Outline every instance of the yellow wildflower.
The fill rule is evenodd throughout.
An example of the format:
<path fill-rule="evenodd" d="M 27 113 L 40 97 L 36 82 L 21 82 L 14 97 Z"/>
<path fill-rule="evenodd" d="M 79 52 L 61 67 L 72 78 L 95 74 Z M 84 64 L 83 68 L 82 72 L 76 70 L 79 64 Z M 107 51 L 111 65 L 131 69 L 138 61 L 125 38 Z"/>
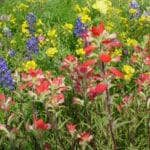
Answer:
<path fill-rule="evenodd" d="M 122 70 L 124 70 L 122 71 L 126 74 L 124 74 L 124 78 L 126 81 L 130 81 L 132 77 L 135 72 L 135 70 L 132 66 L 128 65 L 124 65 Z"/>
<path fill-rule="evenodd" d="M 11 45 L 15 45 L 16 43 L 16 42 L 13 38 L 10 42 Z"/>
<path fill-rule="evenodd" d="M 37 33 L 42 34 L 43 32 L 43 30 L 41 29 L 37 29 Z"/>
<path fill-rule="evenodd" d="M 82 45 L 84 42 L 85 41 L 81 38 L 77 38 L 79 39 L 77 41 L 79 45 Z"/>
<path fill-rule="evenodd" d="M 136 14 L 137 13 L 137 9 L 132 8 L 128 11 L 132 14 Z"/>
<path fill-rule="evenodd" d="M 16 18 L 11 15 L 10 18 L 10 23 L 15 24 L 16 22 Z"/>
<path fill-rule="evenodd" d="M 122 50 L 120 49 L 114 49 L 116 50 L 112 53 L 111 54 L 112 58 L 117 56 L 121 56 L 122 54 Z"/>
<path fill-rule="evenodd" d="M 142 15 L 139 19 L 140 24 L 141 23 L 143 23 L 147 22 L 147 20 L 146 16 Z"/>
<path fill-rule="evenodd" d="M 65 23 L 65 25 L 63 26 L 66 31 L 67 29 L 70 33 L 73 28 L 73 25 L 69 23 Z"/>
<path fill-rule="evenodd" d="M 77 5 L 79 4 L 75 5 L 74 9 L 76 10 L 74 11 L 81 12 L 81 9 L 79 5 Z"/>
<path fill-rule="evenodd" d="M 27 21 L 24 21 L 22 25 L 22 33 L 27 34 L 29 34 L 28 26 Z"/>
<path fill-rule="evenodd" d="M 56 48 L 49 48 L 46 52 L 47 56 L 50 57 L 54 57 L 55 54 L 59 52 L 58 51 Z"/>
<path fill-rule="evenodd" d="M 51 29 L 53 30 L 48 30 L 48 31 L 47 35 L 50 37 L 57 37 L 57 33 L 56 29 Z"/>
<path fill-rule="evenodd" d="M 14 11 L 17 9 L 18 10 L 26 11 L 29 7 L 29 6 L 23 3 L 21 3 L 17 5 L 15 10 Z"/>
<path fill-rule="evenodd" d="M 127 41 L 126 45 L 129 46 L 135 46 L 139 43 L 134 39 L 132 39 L 128 38 Z"/>
<path fill-rule="evenodd" d="M 88 16 L 90 15 L 84 14 L 83 13 L 81 19 L 82 23 L 87 23 L 91 21 L 91 18 Z"/>
<path fill-rule="evenodd" d="M 90 11 L 87 7 L 83 7 L 82 9 L 82 13 L 85 14 L 91 13 L 90 12 Z"/>
<path fill-rule="evenodd" d="M 85 52 L 83 48 L 79 48 L 81 49 L 77 49 L 76 52 L 77 55 L 81 56 L 85 55 Z"/>
<path fill-rule="evenodd" d="M 127 74 L 134 74 L 135 72 L 135 70 L 132 66 L 128 65 L 124 65 L 123 68 L 123 72 Z"/>
<path fill-rule="evenodd" d="M 29 62 L 28 60 L 24 66 L 24 71 L 27 72 L 31 69 L 35 69 L 37 66 L 36 62 L 34 60 L 30 60 Z"/>
<path fill-rule="evenodd" d="M 43 23 L 41 19 L 38 19 L 37 22 L 37 26 L 39 26 L 43 25 Z"/>
<path fill-rule="evenodd" d="M 54 47 L 58 44 L 57 43 L 55 39 L 53 39 L 49 40 L 49 41 L 52 47 Z"/>
<path fill-rule="evenodd" d="M 108 10 L 109 6 L 110 8 L 112 4 L 109 0 L 96 0 L 96 1 L 92 6 L 93 9 L 95 9 L 101 13 L 106 14 Z"/>
<path fill-rule="evenodd" d="M 126 74 L 125 73 L 124 78 L 126 81 L 130 81 L 133 75 L 134 74 Z"/>

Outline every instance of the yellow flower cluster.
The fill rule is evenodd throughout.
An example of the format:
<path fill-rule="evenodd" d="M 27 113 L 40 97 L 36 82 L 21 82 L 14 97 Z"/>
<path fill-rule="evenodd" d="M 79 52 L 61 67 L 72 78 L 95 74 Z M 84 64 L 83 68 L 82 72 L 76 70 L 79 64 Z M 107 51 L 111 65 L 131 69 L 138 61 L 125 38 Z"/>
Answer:
<path fill-rule="evenodd" d="M 49 37 L 53 37 L 56 38 L 57 37 L 57 33 L 56 29 L 51 29 L 53 30 L 48 30 L 47 36 L 48 35 Z"/>
<path fill-rule="evenodd" d="M 126 45 L 129 46 L 135 46 L 139 43 L 134 39 L 132 39 L 128 38 L 127 41 Z"/>
<path fill-rule="evenodd" d="M 109 7 L 113 6 L 112 5 L 112 3 L 108 0 L 96 0 L 96 1 L 92 6 L 92 8 L 103 14 L 106 14 L 108 11 Z"/>
<path fill-rule="evenodd" d="M 59 52 L 58 51 L 56 48 L 49 48 L 48 50 L 47 48 L 46 55 L 49 57 L 54 57 L 55 54 Z"/>
<path fill-rule="evenodd" d="M 139 18 L 139 22 L 142 23 L 141 25 L 143 25 L 143 23 L 145 23 L 150 22 L 150 16 L 146 16 L 143 15 Z"/>
<path fill-rule="evenodd" d="M 29 7 L 29 6 L 23 3 L 21 3 L 17 5 L 13 10 L 14 12 L 18 10 L 22 11 L 26 11 Z"/>
<path fill-rule="evenodd" d="M 88 14 L 82 14 L 81 19 L 82 23 L 87 23 L 91 21 L 91 19 Z"/>
<path fill-rule="evenodd" d="M 16 18 L 14 16 L 10 15 L 10 23 L 15 24 L 16 24 Z"/>
<path fill-rule="evenodd" d="M 87 7 L 83 7 L 81 8 L 78 4 L 77 6 L 76 4 L 75 9 L 78 13 L 78 16 L 82 18 L 81 19 L 82 23 L 87 23 L 91 21 L 91 17 L 89 15 L 90 11 Z"/>
<path fill-rule="evenodd" d="M 15 45 L 16 44 L 16 40 L 12 39 L 10 42 L 11 45 Z"/>
<path fill-rule="evenodd" d="M 128 65 L 124 65 L 122 70 L 124 70 L 122 71 L 126 74 L 124 74 L 124 78 L 126 81 L 130 81 L 135 72 L 135 70 L 132 66 Z"/>
<path fill-rule="evenodd" d="M 28 26 L 29 28 L 27 21 L 24 21 L 22 25 L 22 33 L 25 34 L 29 35 L 29 33 Z"/>
<path fill-rule="evenodd" d="M 41 19 L 38 19 L 36 24 L 38 25 L 36 26 L 40 26 L 44 24 L 43 23 Z"/>
<path fill-rule="evenodd" d="M 111 53 L 111 56 L 112 58 L 118 56 L 122 56 L 122 50 L 120 49 L 115 49 L 115 51 Z"/>
<path fill-rule="evenodd" d="M 49 44 L 53 47 L 55 47 L 57 44 L 56 40 L 57 42 L 57 30 L 55 29 L 50 29 L 52 30 L 48 30 L 47 34 L 48 38 L 45 40 L 50 43 Z"/>
<path fill-rule="evenodd" d="M 31 61 L 27 61 L 25 65 L 24 63 L 24 69 L 22 69 L 26 72 L 29 72 L 30 69 L 36 69 L 37 65 L 35 61 L 33 60 L 29 60 Z"/>
<path fill-rule="evenodd" d="M 132 8 L 128 11 L 132 14 L 136 14 L 137 13 L 137 9 Z"/>
<path fill-rule="evenodd" d="M 85 55 L 85 52 L 83 48 L 79 48 L 81 49 L 77 49 L 76 52 L 77 55 L 82 57 L 83 56 Z"/>
<path fill-rule="evenodd" d="M 66 24 L 62 27 L 69 32 L 72 32 L 73 26 L 73 25 L 69 23 L 64 23 Z"/>

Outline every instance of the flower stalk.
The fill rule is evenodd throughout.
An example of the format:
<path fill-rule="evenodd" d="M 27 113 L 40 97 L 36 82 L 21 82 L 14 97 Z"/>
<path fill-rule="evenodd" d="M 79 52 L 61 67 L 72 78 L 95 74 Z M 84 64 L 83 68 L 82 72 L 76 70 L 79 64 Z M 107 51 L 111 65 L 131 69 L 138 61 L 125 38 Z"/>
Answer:
<path fill-rule="evenodd" d="M 114 150 L 117 150 L 117 143 L 115 137 L 115 135 L 113 129 L 113 119 L 112 118 L 110 105 L 111 101 L 109 90 L 110 89 L 106 89 L 106 102 L 105 100 L 106 104 L 106 109 L 108 116 L 109 122 L 109 126 L 111 134 L 111 136 L 114 146 Z M 105 66 L 103 62 L 102 62 L 101 66 L 103 74 L 104 72 L 105 74 Z"/>

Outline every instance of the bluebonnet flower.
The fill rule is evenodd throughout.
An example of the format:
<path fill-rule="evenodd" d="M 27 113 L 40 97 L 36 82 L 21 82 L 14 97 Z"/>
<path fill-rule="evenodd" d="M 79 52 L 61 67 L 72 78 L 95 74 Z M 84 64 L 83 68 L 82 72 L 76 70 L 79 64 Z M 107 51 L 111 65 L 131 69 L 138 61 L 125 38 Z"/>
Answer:
<path fill-rule="evenodd" d="M 132 0 L 132 1 L 129 6 L 130 9 L 135 9 L 136 11 L 136 13 L 131 15 L 131 18 L 139 18 L 141 14 L 140 7 L 138 3 L 137 4 L 136 0 Z"/>
<path fill-rule="evenodd" d="M 7 27 L 3 29 L 3 31 L 6 35 L 7 37 L 11 38 L 12 37 L 12 33 L 9 28 L 8 29 Z"/>
<path fill-rule="evenodd" d="M 81 37 L 81 39 L 84 34 L 85 32 L 86 34 L 87 25 L 82 23 L 81 20 L 80 16 L 76 21 L 74 32 L 74 34 L 77 38 Z"/>
<path fill-rule="evenodd" d="M 26 17 L 27 21 L 29 25 L 32 25 L 36 23 L 36 17 L 33 13 L 29 13 Z"/>
<path fill-rule="evenodd" d="M 29 13 L 26 17 L 27 22 L 28 22 L 30 34 L 33 34 L 35 31 L 33 26 L 36 22 L 36 17 L 33 13 Z"/>
<path fill-rule="evenodd" d="M 12 57 L 16 55 L 16 51 L 15 51 L 11 49 L 8 51 L 9 56 L 13 56 Z"/>
<path fill-rule="evenodd" d="M 0 58 L 0 84 L 1 84 L 3 88 L 9 88 L 9 90 L 13 90 L 15 83 L 14 84 L 13 80 L 11 76 L 11 72 L 8 68 L 6 63 L 4 59 Z"/>
<path fill-rule="evenodd" d="M 26 43 L 27 47 L 27 53 L 31 54 L 35 53 L 33 54 L 38 54 L 39 50 L 38 43 L 38 39 L 33 36 L 32 37 L 28 39 Z"/>

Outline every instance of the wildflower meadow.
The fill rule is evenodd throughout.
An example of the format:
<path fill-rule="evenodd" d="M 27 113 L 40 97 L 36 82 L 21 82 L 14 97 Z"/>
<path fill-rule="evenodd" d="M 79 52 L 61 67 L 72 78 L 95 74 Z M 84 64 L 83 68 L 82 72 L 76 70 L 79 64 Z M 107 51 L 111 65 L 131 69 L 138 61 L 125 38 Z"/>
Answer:
<path fill-rule="evenodd" d="M 150 0 L 0 0 L 0 149 L 3 150 L 150 150 Z"/>

